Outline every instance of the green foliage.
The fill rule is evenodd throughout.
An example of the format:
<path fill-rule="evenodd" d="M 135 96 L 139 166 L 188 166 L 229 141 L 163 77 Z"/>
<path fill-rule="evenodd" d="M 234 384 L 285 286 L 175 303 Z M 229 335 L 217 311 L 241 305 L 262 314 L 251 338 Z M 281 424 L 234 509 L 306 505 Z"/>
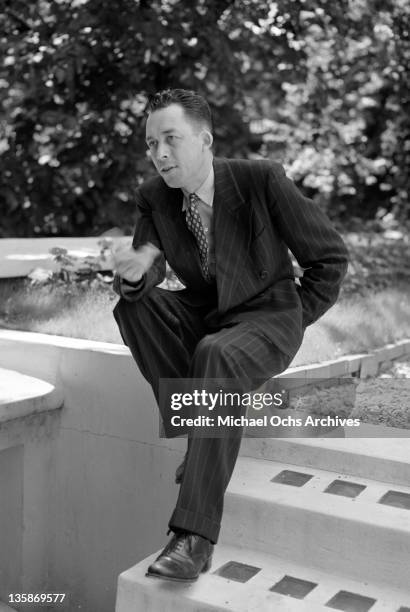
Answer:
<path fill-rule="evenodd" d="M 102 239 L 97 243 L 101 249 L 97 257 L 89 256 L 83 258 L 76 256 L 70 255 L 66 248 L 58 247 L 54 247 L 49 250 L 57 267 L 55 271 L 36 268 L 28 275 L 28 277 L 32 285 L 49 285 L 55 288 L 62 287 L 66 288 L 67 293 L 75 294 L 82 290 L 91 289 L 104 289 L 113 282 L 113 276 L 112 272 L 106 270 L 111 267 L 110 257 L 112 242 L 110 239 Z"/>
<path fill-rule="evenodd" d="M 97 234 L 116 224 L 126 231 L 133 230 L 133 189 L 153 171 L 144 146 L 144 109 L 148 93 L 170 86 L 196 89 L 207 97 L 215 114 L 216 153 L 229 156 L 266 155 L 285 161 L 292 177 L 336 218 L 371 217 L 392 211 L 397 218 L 406 218 L 409 187 L 407 140 L 409 135 L 408 67 L 410 58 L 408 22 L 410 11 L 406 0 L 356 0 L 336 2 L 280 0 L 276 3 L 262 0 L 120 0 L 114 3 L 107 0 L 3 0 L 4 8 L 0 16 L 0 51 L 3 58 L 0 81 L 3 102 L 0 129 L 0 209 L 2 213 L 1 236 Z"/>
<path fill-rule="evenodd" d="M 255 86 L 261 93 L 252 99 L 256 113 L 265 118 L 259 124 L 265 155 L 277 155 L 286 161 L 292 178 L 302 183 L 308 193 L 321 203 L 329 207 L 332 214 L 343 219 L 354 217 L 369 218 L 392 211 L 397 218 L 405 219 L 408 214 L 409 184 L 408 169 L 410 162 L 408 142 L 410 131 L 409 77 L 410 53 L 408 25 L 410 14 L 410 6 L 402 0 L 391 0 L 382 3 L 375 0 L 354 0 L 332 3 L 304 1 L 302 11 L 299 3 L 290 1 L 278 3 L 279 10 L 272 11 L 269 23 L 254 31 L 255 40 L 251 47 L 255 56 L 252 65 L 260 66 L 260 74 L 255 79 Z M 287 41 L 269 55 L 268 32 Z M 264 47 L 255 43 L 264 37 L 266 41 L 265 56 L 260 55 Z"/>
<path fill-rule="evenodd" d="M 54 247 L 49 250 L 55 264 L 55 269 L 34 268 L 27 277 L 31 286 L 48 286 L 54 289 L 64 289 L 67 295 L 76 295 L 86 290 L 95 289 L 103 291 L 110 289 L 114 278 L 112 254 L 113 242 L 111 238 L 102 238 L 97 243 L 100 248 L 98 256 L 73 256 L 65 247 Z M 161 286 L 172 291 L 184 288 L 167 262 L 165 278 Z"/>

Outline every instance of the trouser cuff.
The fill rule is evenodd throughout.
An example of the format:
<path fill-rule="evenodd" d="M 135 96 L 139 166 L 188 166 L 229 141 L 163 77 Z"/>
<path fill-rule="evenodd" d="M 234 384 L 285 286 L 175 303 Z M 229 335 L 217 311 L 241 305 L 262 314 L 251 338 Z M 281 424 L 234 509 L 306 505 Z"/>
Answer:
<path fill-rule="evenodd" d="M 175 508 L 168 525 L 171 530 L 176 529 L 190 531 L 210 540 L 214 544 L 216 544 L 219 536 L 220 526 L 220 521 L 213 520 L 206 515 L 180 508 Z"/>

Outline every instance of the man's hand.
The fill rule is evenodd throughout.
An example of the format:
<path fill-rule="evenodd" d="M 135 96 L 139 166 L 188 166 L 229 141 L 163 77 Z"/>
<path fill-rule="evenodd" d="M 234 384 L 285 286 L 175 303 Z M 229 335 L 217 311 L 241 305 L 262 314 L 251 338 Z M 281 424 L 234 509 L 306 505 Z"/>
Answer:
<path fill-rule="evenodd" d="M 136 283 L 142 278 L 143 274 L 147 272 L 155 259 L 161 252 L 156 246 L 149 242 L 136 249 L 132 247 L 119 247 L 112 252 L 114 269 L 118 275 L 125 280 L 131 283 Z"/>

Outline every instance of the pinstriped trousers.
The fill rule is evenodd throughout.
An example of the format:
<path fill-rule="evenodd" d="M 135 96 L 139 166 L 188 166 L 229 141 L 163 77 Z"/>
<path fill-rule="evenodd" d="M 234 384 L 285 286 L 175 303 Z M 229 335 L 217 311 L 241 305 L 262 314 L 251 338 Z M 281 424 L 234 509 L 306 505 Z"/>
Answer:
<path fill-rule="evenodd" d="M 261 382 L 286 369 L 291 359 L 282 352 L 249 319 L 219 328 L 216 314 L 216 295 L 194 294 L 187 290 L 173 292 L 158 288 L 154 288 L 137 301 L 133 302 L 121 298 L 114 309 L 114 314 L 124 342 L 128 347 L 141 372 L 150 384 L 159 404 L 159 378 L 193 378 L 198 379 L 225 378 L 247 380 L 257 379 Z M 168 524 L 171 530 L 184 530 L 196 533 L 216 543 L 218 539 L 223 509 L 223 498 L 234 468 L 241 442 L 241 434 L 232 437 L 212 438 L 189 437 L 187 460 L 176 506 Z"/>

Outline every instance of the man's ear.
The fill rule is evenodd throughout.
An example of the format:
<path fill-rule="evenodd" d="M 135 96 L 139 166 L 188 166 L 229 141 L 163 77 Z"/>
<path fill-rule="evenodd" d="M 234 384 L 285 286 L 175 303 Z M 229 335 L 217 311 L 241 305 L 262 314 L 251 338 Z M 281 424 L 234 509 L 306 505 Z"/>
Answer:
<path fill-rule="evenodd" d="M 201 134 L 204 146 L 207 148 L 211 148 L 213 141 L 213 136 L 211 132 L 207 130 L 202 130 Z"/>

